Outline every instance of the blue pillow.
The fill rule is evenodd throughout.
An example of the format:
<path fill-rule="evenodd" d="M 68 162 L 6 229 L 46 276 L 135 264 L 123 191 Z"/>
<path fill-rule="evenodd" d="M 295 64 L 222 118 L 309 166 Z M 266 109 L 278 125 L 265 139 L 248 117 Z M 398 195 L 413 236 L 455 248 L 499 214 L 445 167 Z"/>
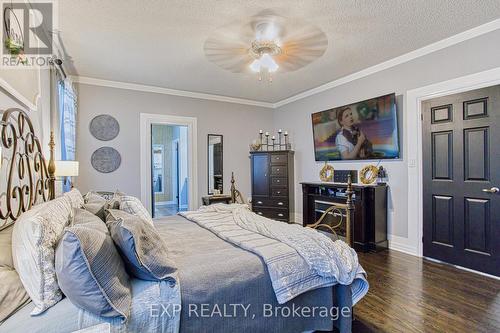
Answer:
<path fill-rule="evenodd" d="M 113 239 L 126 265 L 127 269 L 131 275 L 143 280 L 157 281 L 171 278 L 176 269 L 174 262 L 168 258 L 168 252 L 164 241 L 160 236 L 153 225 L 136 216 L 120 210 L 108 209 L 106 219 L 106 223 Z"/>
<path fill-rule="evenodd" d="M 120 256 L 113 243 L 105 224 L 96 216 L 78 208 L 75 212 L 74 224 L 66 228 L 56 250 L 55 270 L 60 288 L 73 304 L 99 316 L 106 317 L 121 317 L 126 320 L 130 313 L 131 301 L 131 289 L 128 276 Z"/>

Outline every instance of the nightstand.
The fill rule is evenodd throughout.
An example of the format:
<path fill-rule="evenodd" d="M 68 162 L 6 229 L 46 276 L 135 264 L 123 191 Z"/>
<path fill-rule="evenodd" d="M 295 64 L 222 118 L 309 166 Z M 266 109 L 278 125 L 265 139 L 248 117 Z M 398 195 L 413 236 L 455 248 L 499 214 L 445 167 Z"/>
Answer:
<path fill-rule="evenodd" d="M 203 205 L 209 205 L 217 203 L 223 203 L 230 204 L 231 202 L 231 196 L 229 195 L 207 195 L 209 196 L 204 196 L 202 197 Z"/>

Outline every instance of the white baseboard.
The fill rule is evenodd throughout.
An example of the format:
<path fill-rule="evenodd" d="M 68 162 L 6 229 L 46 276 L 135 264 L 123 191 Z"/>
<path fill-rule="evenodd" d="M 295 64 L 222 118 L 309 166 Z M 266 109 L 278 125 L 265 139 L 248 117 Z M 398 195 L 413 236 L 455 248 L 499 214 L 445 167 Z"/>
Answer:
<path fill-rule="evenodd" d="M 393 235 L 388 235 L 389 247 L 392 251 L 393 250 L 405 253 L 411 255 L 415 256 L 419 256 L 418 254 L 418 250 L 415 246 L 409 245 L 408 244 L 409 239 L 407 238 L 397 236 Z"/>
<path fill-rule="evenodd" d="M 172 205 L 176 204 L 176 201 L 172 201 L 174 200 L 170 201 L 161 201 L 155 202 L 156 207 L 157 206 L 161 206 Z"/>

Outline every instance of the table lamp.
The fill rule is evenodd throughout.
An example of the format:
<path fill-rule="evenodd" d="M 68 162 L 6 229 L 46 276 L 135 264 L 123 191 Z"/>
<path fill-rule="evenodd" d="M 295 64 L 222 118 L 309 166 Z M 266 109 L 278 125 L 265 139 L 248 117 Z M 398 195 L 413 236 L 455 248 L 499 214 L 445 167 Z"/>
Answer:
<path fill-rule="evenodd" d="M 73 184 L 70 178 L 70 177 L 74 177 L 78 176 L 79 170 L 79 162 L 77 161 L 56 161 L 55 164 L 55 176 L 58 177 L 64 177 L 64 183 L 65 185 L 68 180 L 70 182 L 71 186 L 71 188 L 73 188 Z"/>

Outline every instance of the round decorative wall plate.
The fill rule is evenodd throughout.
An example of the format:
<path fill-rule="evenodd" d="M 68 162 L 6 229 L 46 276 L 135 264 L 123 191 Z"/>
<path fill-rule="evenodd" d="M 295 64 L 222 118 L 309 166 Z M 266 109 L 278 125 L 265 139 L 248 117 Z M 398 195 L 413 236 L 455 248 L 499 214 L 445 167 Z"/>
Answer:
<path fill-rule="evenodd" d="M 364 167 L 363 167 L 360 172 L 360 179 L 363 184 L 371 184 L 376 180 L 378 173 L 379 168 L 373 165 L 368 165 Z"/>
<path fill-rule="evenodd" d="M 112 172 L 116 170 L 120 167 L 121 161 L 121 156 L 118 151 L 111 147 L 102 147 L 93 152 L 91 159 L 91 163 L 94 169 L 102 173 L 108 173 Z"/>
<path fill-rule="evenodd" d="M 334 172 L 334 168 L 330 165 L 328 165 L 325 161 L 325 163 L 324 167 L 320 170 L 320 180 L 324 182 L 330 182 L 333 180 Z"/>
<path fill-rule="evenodd" d="M 89 129 L 92 135 L 97 139 L 103 141 L 108 141 L 114 139 L 119 134 L 120 128 L 118 121 L 113 117 L 107 114 L 103 114 L 95 117 L 90 121 Z"/>

